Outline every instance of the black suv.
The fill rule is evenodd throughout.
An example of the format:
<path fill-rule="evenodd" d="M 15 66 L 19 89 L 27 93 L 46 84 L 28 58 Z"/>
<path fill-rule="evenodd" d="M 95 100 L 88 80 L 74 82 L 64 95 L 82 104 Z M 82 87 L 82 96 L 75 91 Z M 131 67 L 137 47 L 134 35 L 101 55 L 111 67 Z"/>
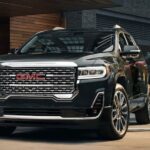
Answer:
<path fill-rule="evenodd" d="M 42 126 L 69 128 L 96 129 L 97 133 L 110 139 L 119 139 L 124 137 L 128 128 L 129 120 L 129 113 L 131 112 L 135 113 L 137 122 L 140 124 L 145 124 L 149 122 L 148 73 L 147 66 L 140 50 L 132 36 L 119 26 L 117 25 L 112 29 L 103 30 L 89 29 L 60 29 L 37 33 L 26 43 L 12 54 L 4 55 L 0 56 L 0 134 L 9 134 L 13 132 L 16 126 L 34 126 L 38 125 Z"/>

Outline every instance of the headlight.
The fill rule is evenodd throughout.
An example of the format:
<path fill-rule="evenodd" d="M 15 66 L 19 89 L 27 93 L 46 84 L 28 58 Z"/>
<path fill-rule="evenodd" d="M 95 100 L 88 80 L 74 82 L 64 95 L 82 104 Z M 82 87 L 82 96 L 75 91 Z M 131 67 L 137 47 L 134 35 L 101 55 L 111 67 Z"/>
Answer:
<path fill-rule="evenodd" d="M 104 78 L 107 74 L 107 68 L 104 66 L 100 66 L 98 67 L 82 67 L 78 68 L 78 77 L 79 81 L 81 79 L 93 79 Z"/>

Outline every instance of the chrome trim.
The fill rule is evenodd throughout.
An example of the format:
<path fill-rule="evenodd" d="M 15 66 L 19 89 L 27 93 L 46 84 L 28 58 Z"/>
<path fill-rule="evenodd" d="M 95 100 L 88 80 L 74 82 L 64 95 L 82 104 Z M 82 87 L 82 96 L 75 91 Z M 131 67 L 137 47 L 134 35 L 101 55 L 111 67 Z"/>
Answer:
<path fill-rule="evenodd" d="M 0 120 L 33 120 L 31 121 L 36 120 L 48 120 L 46 121 L 52 120 L 56 121 L 63 120 L 61 121 L 73 120 L 71 121 L 78 120 L 94 120 L 99 118 L 101 114 L 100 112 L 99 115 L 95 117 L 83 117 L 79 118 L 81 117 L 75 118 L 64 118 L 60 116 L 31 116 L 17 115 L 5 115 L 1 117 L 0 116 Z"/>
<path fill-rule="evenodd" d="M 43 84 L 10 84 L 8 85 L 0 85 L 3 86 L 18 87 L 64 87 L 75 86 L 73 85 L 60 85 L 46 84 L 41 85 Z"/>
<path fill-rule="evenodd" d="M 133 52 L 137 53 L 140 53 L 142 51 L 140 50 L 131 50 L 131 52 L 135 53 Z"/>
<path fill-rule="evenodd" d="M 46 74 L 46 77 L 74 77 L 76 75 L 58 75 L 50 74 Z M 8 75 L 0 75 L 0 77 L 16 77 L 16 75 L 15 74 L 12 74 Z"/>
<path fill-rule="evenodd" d="M 95 66 L 91 67 L 79 67 L 78 70 L 97 70 L 106 69 L 106 67 L 105 66 L 101 66 L 93 67 Z"/>
<path fill-rule="evenodd" d="M 54 94 L 55 97 L 59 99 L 71 99 L 73 96 L 73 94 Z"/>
<path fill-rule="evenodd" d="M 99 95 L 102 94 L 103 96 L 103 102 L 104 100 L 104 92 L 98 92 L 91 106 L 91 108 L 93 108 L 96 101 Z"/>
<path fill-rule="evenodd" d="M 51 98 L 56 102 L 72 102 L 72 101 L 79 93 L 79 91 L 75 91 L 72 95 L 72 97 L 70 98 L 62 98 L 62 99 L 55 96 L 55 94 L 51 95 L 53 94 L 49 95 L 48 94 L 43 96 L 44 95 L 32 95 L 26 94 L 28 95 L 23 94 L 21 95 L 22 94 L 18 95 L 20 94 L 17 95 L 13 94 L 15 95 L 11 94 L 13 95 L 8 95 L 4 97 L 0 97 L 0 100 L 6 100 L 12 97 L 18 97 L 31 98 L 29 97 L 34 98 Z"/>
<path fill-rule="evenodd" d="M 106 106 L 103 108 L 107 109 L 112 108 L 112 106 Z"/>
<path fill-rule="evenodd" d="M 73 62 L 56 62 L 42 61 L 41 62 L 39 61 L 37 62 L 7 62 L 1 63 L 1 66 L 10 67 L 77 67 L 77 64 Z"/>
<path fill-rule="evenodd" d="M 46 77 L 74 77 L 76 75 L 58 75 L 50 74 L 46 74 Z"/>
<path fill-rule="evenodd" d="M 80 80 L 77 80 L 77 84 L 80 84 Z"/>
<path fill-rule="evenodd" d="M 10 75 L 0 75 L 0 77 L 16 77 L 16 75 L 14 74 Z"/>

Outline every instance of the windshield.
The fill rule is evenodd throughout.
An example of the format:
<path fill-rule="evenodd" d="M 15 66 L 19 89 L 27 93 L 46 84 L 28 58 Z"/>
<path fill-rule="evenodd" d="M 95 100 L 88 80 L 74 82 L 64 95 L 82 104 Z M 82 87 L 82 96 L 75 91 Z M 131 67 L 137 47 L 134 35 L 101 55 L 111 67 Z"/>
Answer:
<path fill-rule="evenodd" d="M 84 53 L 88 52 L 92 53 L 103 52 L 109 52 L 113 50 L 114 34 L 110 32 L 101 32 L 97 33 L 91 32 L 73 32 L 59 31 L 54 31 L 52 32 L 46 32 L 35 36 L 20 49 L 19 53 L 24 54 L 36 54 L 55 53 Z"/>

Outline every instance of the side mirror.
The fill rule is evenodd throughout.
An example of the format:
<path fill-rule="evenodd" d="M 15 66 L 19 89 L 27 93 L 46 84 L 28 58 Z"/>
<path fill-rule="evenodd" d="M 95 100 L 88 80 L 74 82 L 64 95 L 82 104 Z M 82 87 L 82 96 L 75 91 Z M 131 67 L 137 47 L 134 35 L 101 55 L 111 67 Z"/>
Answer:
<path fill-rule="evenodd" d="M 140 51 L 136 46 L 125 46 L 123 52 L 120 54 L 125 55 L 133 55 L 131 54 L 136 55 L 141 53 L 141 49 Z"/>
<path fill-rule="evenodd" d="M 138 58 L 140 56 L 141 52 L 142 51 L 135 46 L 125 46 L 123 52 L 121 52 L 121 56 L 128 58 Z"/>
<path fill-rule="evenodd" d="M 13 48 L 9 50 L 11 51 L 7 54 L 15 54 L 18 49 L 14 48 Z"/>

